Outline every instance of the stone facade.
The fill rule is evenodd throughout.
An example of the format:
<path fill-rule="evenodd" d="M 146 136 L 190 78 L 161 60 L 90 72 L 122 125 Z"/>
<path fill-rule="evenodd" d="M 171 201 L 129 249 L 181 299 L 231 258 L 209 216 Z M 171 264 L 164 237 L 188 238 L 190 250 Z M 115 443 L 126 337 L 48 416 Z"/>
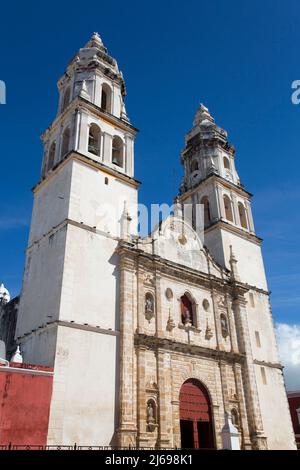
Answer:
<path fill-rule="evenodd" d="M 95 35 L 77 54 L 58 83 L 60 98 L 58 115 L 43 135 L 45 149 L 40 180 L 34 189 L 34 204 L 16 334 L 25 362 L 55 367 L 48 433 L 48 444 L 112 445 L 165 448 L 181 446 L 183 441 L 183 402 L 180 398 L 183 384 L 190 383 L 200 389 L 209 421 L 193 420 L 194 434 L 200 435 L 206 425 L 211 438 L 204 442 L 211 447 L 222 448 L 222 429 L 225 423 L 225 413 L 229 413 L 238 429 L 241 449 L 291 449 L 295 447 L 281 367 L 279 363 L 261 251 L 261 241 L 255 234 L 250 202 L 251 196 L 242 186 L 235 168 L 233 146 L 228 143 L 226 132 L 216 125 L 206 107 L 200 105 L 181 157 L 185 175 L 176 202 L 174 215 L 167 217 L 153 233 L 143 238 L 137 236 L 137 191 L 139 184 L 134 178 L 134 139 L 137 131 L 130 122 L 124 107 L 125 83 L 116 61 L 109 56 L 99 36 Z M 204 207 L 204 233 L 199 233 L 195 219 L 198 203 Z M 191 222 L 185 219 L 185 209 L 190 204 L 192 208 Z M 202 413 L 200 405 L 194 412 Z"/>

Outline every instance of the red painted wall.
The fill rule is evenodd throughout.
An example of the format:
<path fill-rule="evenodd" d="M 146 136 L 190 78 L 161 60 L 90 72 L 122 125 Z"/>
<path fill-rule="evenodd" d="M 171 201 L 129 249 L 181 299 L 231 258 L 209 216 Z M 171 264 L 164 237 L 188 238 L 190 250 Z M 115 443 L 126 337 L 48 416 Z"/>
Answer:
<path fill-rule="evenodd" d="M 300 450 L 300 424 L 298 418 L 297 411 L 296 411 L 300 406 L 300 392 L 298 393 L 294 393 L 290 392 L 292 393 L 288 393 L 288 398 L 291 415 L 294 430 L 296 437 L 297 446 Z"/>
<path fill-rule="evenodd" d="M 38 375 L 38 371 L 45 371 L 52 372 L 53 368 L 24 364 L 10 363 L 10 368 L 1 368 L 0 373 L 0 445 L 6 445 L 10 443 L 17 445 L 46 445 L 47 436 L 51 394 L 52 394 L 52 383 L 53 379 L 52 375 Z M 25 369 L 30 370 L 29 373 L 21 372 Z M 17 372 L 12 370 L 14 368 L 21 369 Z"/>

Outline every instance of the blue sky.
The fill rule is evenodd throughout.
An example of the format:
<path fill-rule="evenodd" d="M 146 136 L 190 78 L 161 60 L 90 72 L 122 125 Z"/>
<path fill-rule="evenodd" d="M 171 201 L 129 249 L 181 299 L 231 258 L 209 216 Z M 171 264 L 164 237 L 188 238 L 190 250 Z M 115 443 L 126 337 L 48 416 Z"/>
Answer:
<path fill-rule="evenodd" d="M 236 146 L 236 164 L 242 181 L 248 190 L 254 194 L 253 207 L 257 234 L 264 238 L 264 255 L 276 322 L 298 325 L 300 306 L 300 252 L 298 243 L 300 226 L 299 153 L 300 106 L 291 103 L 291 83 L 300 77 L 298 45 L 300 41 L 300 5 L 296 0 L 282 1 L 271 0 L 244 2 L 228 0 L 171 2 L 167 1 L 116 1 L 112 2 L 97 1 L 85 8 L 80 3 L 51 1 L 51 8 L 44 8 L 41 2 L 15 2 L 1 6 L 1 58 L 0 79 L 7 83 L 7 104 L 0 106 L 0 145 L 1 167 L 0 204 L 0 240 L 1 248 L 0 277 L 14 295 L 20 289 L 32 202 L 31 188 L 38 179 L 43 149 L 38 135 L 51 123 L 57 108 L 56 81 L 62 74 L 68 61 L 88 40 L 93 31 L 98 31 L 109 51 L 117 59 L 126 81 L 128 94 L 126 104 L 132 123 L 141 130 L 136 143 L 136 177 L 142 181 L 139 199 L 146 204 L 172 200 L 178 189 L 181 173 L 179 155 L 183 145 L 185 132 L 190 129 L 195 112 L 201 101 L 207 106 L 219 125 L 227 129 L 230 141 Z"/>

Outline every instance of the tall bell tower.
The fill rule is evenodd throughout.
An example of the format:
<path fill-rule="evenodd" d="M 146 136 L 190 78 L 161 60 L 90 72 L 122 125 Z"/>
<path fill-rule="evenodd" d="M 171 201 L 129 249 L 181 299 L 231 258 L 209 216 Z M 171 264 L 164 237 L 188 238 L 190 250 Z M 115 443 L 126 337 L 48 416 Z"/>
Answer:
<path fill-rule="evenodd" d="M 49 426 L 48 443 L 69 443 L 80 442 L 87 445 L 114 443 L 117 414 L 119 319 L 119 280 L 118 259 L 115 250 L 126 225 L 126 233 L 137 234 L 136 212 L 129 213 L 129 207 L 136 207 L 138 182 L 134 178 L 134 141 L 137 131 L 130 122 L 125 109 L 124 101 L 126 93 L 125 82 L 115 59 L 109 55 L 99 35 L 95 32 L 91 39 L 73 58 L 58 83 L 59 101 L 57 116 L 43 134 L 44 154 L 40 180 L 34 188 L 34 202 L 16 335 L 26 363 L 54 366 L 54 379 Z M 77 425 L 81 413 L 89 424 L 89 433 Z"/>
<path fill-rule="evenodd" d="M 192 129 L 186 134 L 185 147 L 181 154 L 181 161 L 184 167 L 184 177 L 182 181 L 178 201 L 182 204 L 202 204 L 204 209 L 204 243 L 218 263 L 231 271 L 232 282 L 243 286 L 247 293 L 241 298 L 233 299 L 231 306 L 235 319 L 240 353 L 245 356 L 245 365 L 243 371 L 248 419 L 252 441 L 257 443 L 257 448 L 280 448 L 286 442 L 287 448 L 293 441 L 292 429 L 281 365 L 279 361 L 267 283 L 261 249 L 262 240 L 255 233 L 251 207 L 251 195 L 241 183 L 235 165 L 235 149 L 228 141 L 227 132 L 218 126 L 206 107 L 202 103 L 196 113 Z M 276 432 L 273 432 L 274 421 L 280 423 Z"/>

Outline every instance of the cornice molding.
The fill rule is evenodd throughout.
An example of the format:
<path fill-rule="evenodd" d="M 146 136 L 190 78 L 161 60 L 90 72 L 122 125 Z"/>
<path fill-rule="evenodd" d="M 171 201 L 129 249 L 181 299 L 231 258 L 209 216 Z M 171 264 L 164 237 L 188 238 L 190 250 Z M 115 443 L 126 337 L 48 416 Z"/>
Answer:
<path fill-rule="evenodd" d="M 103 172 L 108 175 L 113 176 L 134 187 L 137 188 L 142 184 L 136 179 L 107 166 L 101 162 L 97 162 L 91 158 L 79 152 L 80 151 L 71 150 L 62 160 L 55 165 L 45 178 L 41 179 L 32 189 L 34 193 L 47 183 L 53 177 L 68 163 L 72 160 L 78 161 L 92 168 Z"/>
<path fill-rule="evenodd" d="M 163 352 L 167 351 L 174 353 L 179 353 L 185 355 L 189 355 L 213 359 L 222 360 L 227 363 L 243 362 L 245 358 L 245 355 L 237 352 L 230 352 L 208 348 L 194 344 L 184 343 L 167 338 L 162 338 L 155 336 L 151 336 L 144 334 L 140 334 L 136 333 L 134 336 L 134 343 L 137 348 L 141 347 L 155 351 L 159 350 Z"/>

